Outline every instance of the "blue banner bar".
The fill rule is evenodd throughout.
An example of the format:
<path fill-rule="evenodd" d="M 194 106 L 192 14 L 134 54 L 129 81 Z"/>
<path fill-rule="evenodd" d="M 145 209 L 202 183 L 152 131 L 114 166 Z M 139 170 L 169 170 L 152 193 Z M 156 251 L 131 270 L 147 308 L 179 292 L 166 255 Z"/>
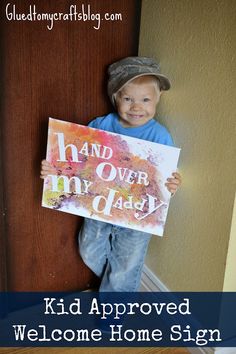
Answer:
<path fill-rule="evenodd" d="M 37 347 L 41 346 L 52 347 L 84 347 L 88 346 L 107 347 L 136 347 L 147 346 L 166 347 L 236 347 L 236 293 L 197 292 L 133 293 L 98 293 L 94 292 L 56 293 L 17 293 L 0 293 L 0 347 Z"/>

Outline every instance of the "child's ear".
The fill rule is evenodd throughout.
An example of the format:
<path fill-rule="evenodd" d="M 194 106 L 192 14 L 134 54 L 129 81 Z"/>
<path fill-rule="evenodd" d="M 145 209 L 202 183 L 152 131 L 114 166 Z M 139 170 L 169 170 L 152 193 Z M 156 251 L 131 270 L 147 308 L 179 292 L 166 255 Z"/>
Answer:
<path fill-rule="evenodd" d="M 159 101 L 163 92 L 162 90 L 159 90 L 158 95 L 158 101 Z"/>

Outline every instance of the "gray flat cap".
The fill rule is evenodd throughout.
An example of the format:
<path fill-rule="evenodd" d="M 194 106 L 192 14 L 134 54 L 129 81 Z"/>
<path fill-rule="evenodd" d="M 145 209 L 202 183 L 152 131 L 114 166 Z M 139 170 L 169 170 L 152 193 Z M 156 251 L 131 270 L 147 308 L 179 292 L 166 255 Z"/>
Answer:
<path fill-rule="evenodd" d="M 152 75 L 157 77 L 160 82 L 160 86 L 161 90 L 169 90 L 171 86 L 169 79 L 164 75 L 160 73 L 160 66 L 158 62 L 151 58 L 145 57 L 127 57 L 116 62 L 112 64 L 108 67 L 108 72 L 109 76 L 108 83 L 108 94 L 113 104 L 115 104 L 113 95 L 121 89 L 122 89 L 124 85 L 135 78 L 147 75 Z"/>

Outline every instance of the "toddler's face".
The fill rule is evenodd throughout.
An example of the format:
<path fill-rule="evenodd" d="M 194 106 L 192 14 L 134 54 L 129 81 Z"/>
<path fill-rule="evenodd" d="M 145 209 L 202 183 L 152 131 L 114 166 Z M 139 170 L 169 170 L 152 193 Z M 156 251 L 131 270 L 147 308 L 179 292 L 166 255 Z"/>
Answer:
<path fill-rule="evenodd" d="M 116 97 L 116 101 L 117 109 L 122 126 L 127 127 L 135 127 L 143 125 L 153 118 L 155 114 L 156 110 L 156 106 L 159 101 L 161 94 L 158 84 L 153 77 L 148 76 L 144 76 L 133 80 L 127 84 L 117 93 Z"/>

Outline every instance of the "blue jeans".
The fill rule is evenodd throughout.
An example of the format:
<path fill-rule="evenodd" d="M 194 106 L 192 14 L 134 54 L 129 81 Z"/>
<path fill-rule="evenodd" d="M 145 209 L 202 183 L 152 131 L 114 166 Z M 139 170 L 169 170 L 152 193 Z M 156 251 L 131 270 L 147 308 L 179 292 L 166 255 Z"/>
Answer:
<path fill-rule="evenodd" d="M 148 245 L 151 235 L 146 233 L 113 225 L 107 223 L 85 218 L 85 219 L 79 234 L 79 247 L 81 256 L 86 265 L 99 277 L 101 278 L 101 283 L 99 291 L 115 291 L 130 292 L 139 290 L 141 274 Z"/>

